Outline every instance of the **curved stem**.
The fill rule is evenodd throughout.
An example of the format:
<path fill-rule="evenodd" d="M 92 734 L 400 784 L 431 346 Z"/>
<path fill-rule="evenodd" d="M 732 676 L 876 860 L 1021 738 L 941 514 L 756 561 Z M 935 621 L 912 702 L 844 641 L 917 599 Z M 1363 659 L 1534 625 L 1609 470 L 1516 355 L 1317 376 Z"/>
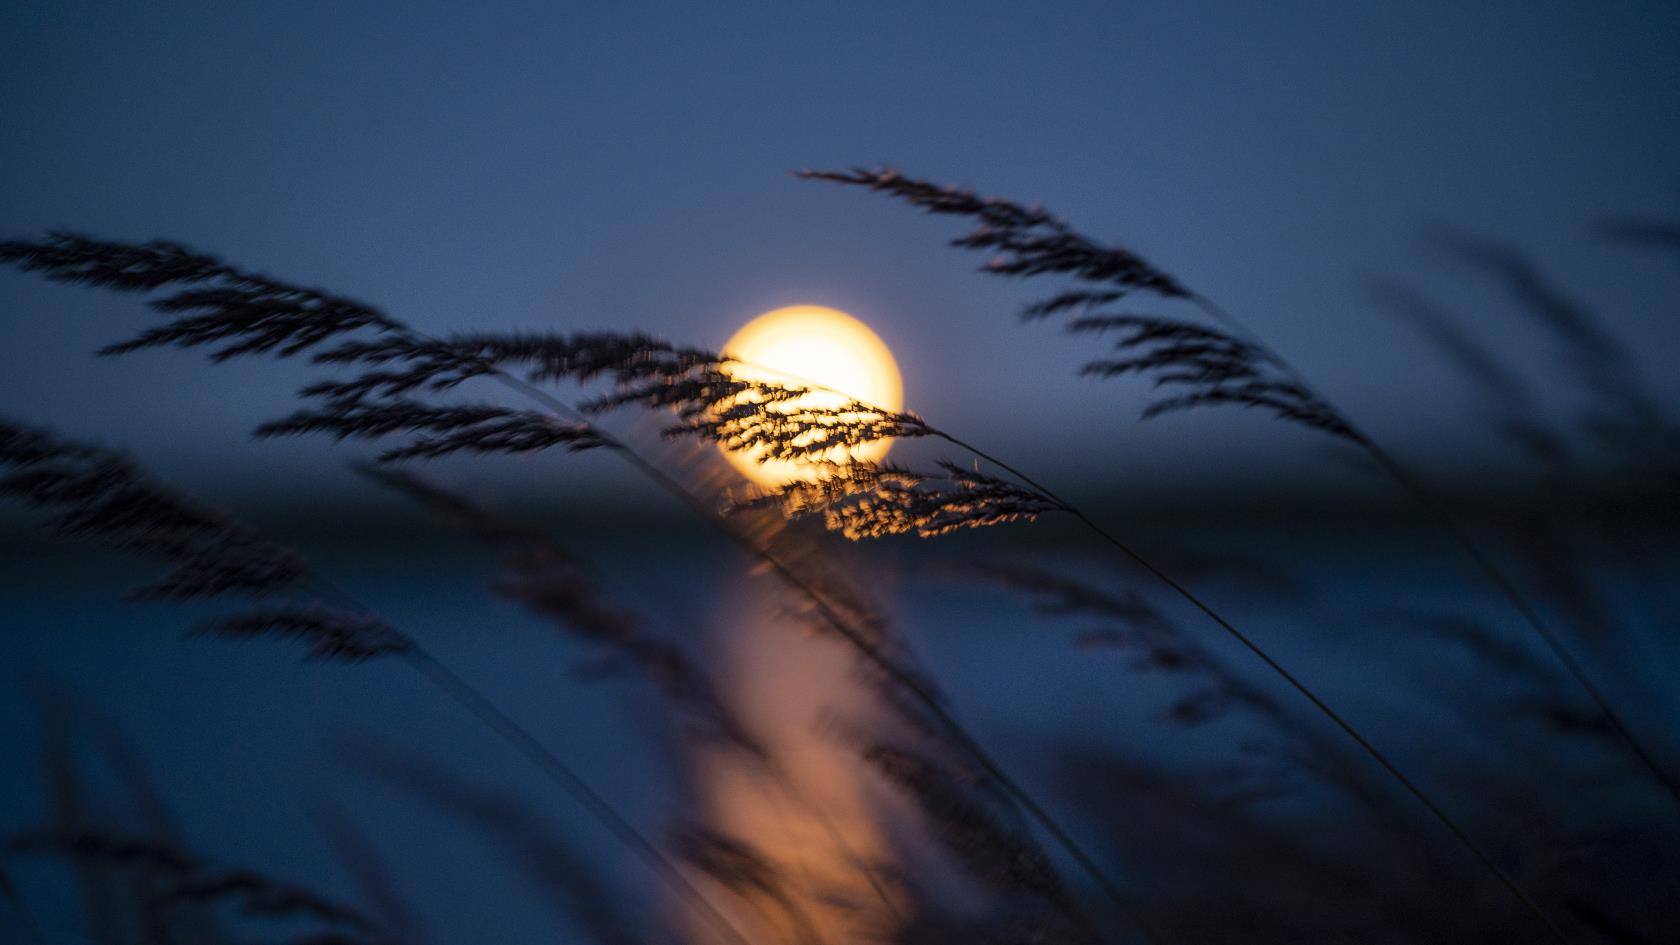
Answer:
<path fill-rule="evenodd" d="M 551 750 L 470 683 L 423 648 L 413 637 L 397 631 L 408 647 L 399 654 L 410 667 L 481 722 L 533 764 L 592 815 L 695 908 L 720 935 L 736 945 L 752 945 L 747 938 L 694 886 L 673 861 Z M 369 612 L 358 600 L 323 577 L 313 574 L 308 582 L 323 595 L 354 611 Z"/>
<path fill-rule="evenodd" d="M 1423 805 L 1486 869 L 1560 941 L 1568 941 L 1559 928 L 1517 884 L 1513 878 L 1497 865 L 1443 809 L 1350 723 L 1258 645 L 1194 593 L 1044 485 L 1017 468 L 967 442 L 918 420 L 918 429 L 926 435 L 938 437 L 1007 472 L 1046 497 L 1192 605 L 1262 661 L 1339 728 Z M 1204 297 L 1194 294 L 1192 298 L 1217 320 L 1237 332 L 1253 338 L 1232 316 Z M 847 396 L 842 392 L 783 371 L 776 372 L 810 388 Z M 1293 374 L 1292 369 L 1256 339 L 1254 345 Z M 775 369 L 731 357 L 734 361 L 767 370 Z"/>
<path fill-rule="evenodd" d="M 1585 668 L 1569 650 L 1557 634 L 1517 588 L 1514 583 L 1463 530 L 1429 488 L 1378 446 L 1368 443 L 1367 450 L 1380 467 L 1409 493 L 1435 520 L 1438 525 L 1465 553 L 1527 623 L 1565 669 L 1588 695 L 1625 744 L 1666 789 L 1676 802 L 1680 804 L 1680 784 L 1657 760 L 1634 734 L 1597 685 L 1592 682 Z"/>
<path fill-rule="evenodd" d="M 817 614 L 869 663 L 925 708 L 944 731 L 978 765 L 1068 854 L 1137 928 L 1146 940 L 1157 945 L 1163 941 L 1139 913 L 1131 900 L 1068 831 L 973 738 L 944 705 L 940 697 L 895 662 L 837 612 L 825 596 L 764 547 L 729 526 L 707 503 L 626 444 L 596 428 L 606 445 L 643 474 L 725 535 L 729 540 L 811 603 Z M 566 416 L 585 422 L 590 422 L 579 410 L 529 383 L 496 367 L 490 375 L 503 384 Z"/>
<path fill-rule="evenodd" d="M 929 432 L 1017 477 L 1021 482 L 1038 491 L 1194 607 L 1254 655 L 1338 727 L 1416 799 L 1523 905 L 1560 941 L 1569 941 L 1555 924 L 1503 869 L 1496 864 L 1438 804 L 1340 714 L 1257 644 L 1189 589 L 1065 500 L 1014 467 L 955 437 L 930 427 Z"/>
<path fill-rule="evenodd" d="M 1381 470 L 1415 500 L 1501 594 L 1593 702 L 1631 752 L 1665 788 L 1676 803 L 1680 805 L 1680 782 L 1670 775 L 1632 731 L 1579 662 L 1511 580 L 1458 523 L 1438 497 L 1420 479 L 1363 432 L 1356 430 L 1356 439 Z M 1193 293 L 1189 299 L 1208 315 L 1243 336 L 1290 375 L 1292 379 L 1316 399 L 1335 408 L 1332 402 L 1311 386 L 1294 366 L 1268 347 L 1229 312 L 1205 296 Z"/>
<path fill-rule="evenodd" d="M 588 811 L 694 907 L 721 936 L 739 945 L 751 945 L 745 937 L 707 898 L 665 854 L 557 756 L 468 682 L 416 644 L 402 654 L 407 663 L 441 691 L 473 715 L 537 767 Z"/>

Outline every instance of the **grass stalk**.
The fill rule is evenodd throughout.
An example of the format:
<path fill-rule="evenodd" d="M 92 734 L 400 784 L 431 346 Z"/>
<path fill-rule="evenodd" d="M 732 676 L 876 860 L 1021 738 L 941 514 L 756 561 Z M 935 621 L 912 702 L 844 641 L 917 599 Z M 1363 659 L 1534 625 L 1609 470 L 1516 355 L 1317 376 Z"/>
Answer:
<path fill-rule="evenodd" d="M 1505 870 L 1498 866 L 1440 805 L 1345 718 L 1251 638 L 1176 579 L 1061 496 L 1016 467 L 973 444 L 929 424 L 912 414 L 901 415 L 913 419 L 917 433 L 941 439 L 981 460 L 999 468 L 1043 496 L 1203 614 L 1229 636 L 1242 645 L 1342 731 L 1426 809 L 1489 873 L 1559 941 L 1569 941 L 1559 928 Z M 728 360 L 763 371 L 773 371 L 803 388 L 851 398 L 842 391 L 760 364 L 724 355 Z M 898 413 L 871 404 L 860 405 L 889 415 Z"/>
<path fill-rule="evenodd" d="M 1089 530 L 1191 605 L 1260 660 L 1332 722 L 1421 804 L 1517 900 L 1560 942 L 1570 941 L 1560 929 L 1506 871 L 1495 863 L 1454 819 L 1430 796 L 1336 710 L 1249 637 L 1183 584 L 1080 510 L 1016 468 L 958 438 L 936 431 L 937 436 L 1016 477 L 1025 484 L 1045 494 Z"/>
<path fill-rule="evenodd" d="M 943 700 L 895 662 L 839 613 L 822 593 L 771 552 L 729 525 L 708 503 L 621 440 L 601 430 L 578 409 L 530 383 L 499 368 L 491 368 L 489 375 L 505 386 L 558 413 L 591 425 L 606 443 L 606 447 L 723 534 L 729 540 L 811 604 L 818 616 L 866 661 L 919 703 L 946 733 L 991 778 L 1025 811 L 1129 919 L 1147 942 L 1157 945 L 1164 940 L 1140 914 L 1132 901 L 1076 839 L 1036 798 L 1008 773 L 943 704 Z"/>
<path fill-rule="evenodd" d="M 1672 800 L 1680 806 L 1680 781 L 1670 774 L 1636 735 L 1558 635 L 1516 585 L 1470 535 L 1447 508 L 1445 503 L 1422 479 L 1361 430 L 1357 440 L 1376 465 L 1411 498 L 1472 563 L 1475 569 L 1493 586 L 1591 700 L 1625 746 L 1669 794 Z M 1319 393 L 1291 363 L 1281 357 L 1229 312 L 1203 295 L 1193 293 L 1190 298 L 1202 311 L 1262 349 L 1299 384 L 1327 403 L 1334 403 Z"/>
<path fill-rule="evenodd" d="M 675 863 L 571 767 L 481 691 L 424 648 L 418 641 L 398 630 L 408 647 L 398 654 L 409 667 L 539 769 L 545 777 L 571 797 L 684 899 L 722 938 L 736 945 L 752 945 L 742 932 L 695 886 Z M 368 612 L 353 596 L 317 576 L 311 583 L 325 595 L 354 610 Z"/>

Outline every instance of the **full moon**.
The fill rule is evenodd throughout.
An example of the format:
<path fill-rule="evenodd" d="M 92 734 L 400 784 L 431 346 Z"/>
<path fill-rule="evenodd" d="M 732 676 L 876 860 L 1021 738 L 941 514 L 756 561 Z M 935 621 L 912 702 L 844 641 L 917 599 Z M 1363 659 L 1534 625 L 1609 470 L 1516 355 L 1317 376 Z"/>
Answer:
<path fill-rule="evenodd" d="M 825 388 L 790 402 L 791 406 L 837 407 L 849 399 L 893 411 L 902 410 L 902 380 L 897 364 L 884 342 L 863 322 L 837 309 L 805 305 L 781 308 L 759 315 L 736 332 L 723 347 L 724 357 L 734 359 L 726 368 L 734 376 L 753 381 Z M 734 468 L 759 485 L 774 486 L 815 475 L 811 462 L 773 460 L 760 463 L 757 450 L 723 452 Z M 880 460 L 892 446 L 886 439 L 850 449 L 834 448 L 820 455 L 826 461 Z"/>

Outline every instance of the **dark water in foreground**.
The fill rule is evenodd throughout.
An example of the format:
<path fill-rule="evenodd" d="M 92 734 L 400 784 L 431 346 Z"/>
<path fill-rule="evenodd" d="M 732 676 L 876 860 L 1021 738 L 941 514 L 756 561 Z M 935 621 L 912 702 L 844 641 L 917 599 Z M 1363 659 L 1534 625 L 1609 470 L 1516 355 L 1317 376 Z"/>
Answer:
<path fill-rule="evenodd" d="M 563 838 L 611 897 L 653 913 L 662 898 L 644 868 L 572 802 L 399 663 L 306 664 L 288 644 L 182 638 L 194 610 L 119 599 L 150 572 L 113 558 L 75 556 L 56 546 L 9 556 L 0 597 L 0 831 L 41 825 L 64 800 L 66 756 L 73 758 L 94 816 L 174 824 L 186 844 L 209 857 L 319 886 L 355 890 L 356 850 L 378 857 L 380 871 L 441 941 L 550 941 L 576 926 L 502 837 L 412 787 L 420 769 L 435 770 L 528 829 Z M 1083 547 L 982 541 L 948 548 L 888 545 L 867 553 L 873 591 L 967 723 L 1011 772 L 1083 828 L 1108 815 L 1069 785 L 1102 777 L 1088 760 L 1112 757 L 1172 773 L 1216 772 L 1247 756 L 1260 732 L 1239 717 L 1186 726 L 1162 718 L 1184 685 L 1170 673 L 1139 672 L 1129 654 L 1080 640 L 1102 622 L 1035 613 L 1020 596 L 959 574 L 971 558 L 1031 560 L 1114 587 L 1138 588 L 1180 620 L 1193 637 L 1282 703 L 1295 698 L 1186 608 Z M 1546 781 L 1548 743 L 1498 705 L 1512 683 L 1466 649 L 1424 631 L 1437 616 L 1477 619 L 1524 647 L 1521 625 L 1474 575 L 1429 541 L 1342 535 L 1270 539 L 1268 568 L 1212 567 L 1185 556 L 1195 584 L 1394 756 L 1462 810 L 1491 800 L 1475 792 Z M 562 756 L 626 816 L 653 836 L 705 806 L 707 773 L 683 753 L 649 685 L 599 671 L 589 650 L 485 591 L 493 565 L 472 547 L 428 540 L 405 545 L 344 545 L 316 553 L 319 569 L 415 636 Z M 842 712 L 862 701 L 830 646 L 790 620 L 767 579 L 703 540 L 595 539 L 596 562 L 614 597 L 709 664 L 739 698 L 748 721 L 821 742 L 825 708 Z M 1553 600 L 1551 612 L 1637 727 L 1670 762 L 1680 761 L 1680 651 L 1673 546 L 1653 546 L 1645 560 L 1589 569 L 1593 598 Z M 86 941 L 76 889 L 64 867 L 38 858 L 15 861 L 14 874 L 51 942 Z M 1334 831 L 1350 813 L 1307 784 L 1253 801 L 1281 822 Z M 1601 812 L 1673 827 L 1662 797 L 1634 778 L 1589 795 Z M 1586 770 L 1615 770 L 1627 760 L 1612 747 L 1559 748 Z M 868 780 L 813 759 L 813 777 L 826 782 Z M 1496 852 L 1513 857 L 1521 841 L 1489 822 Z M 1570 790 L 1538 785 L 1540 803 L 1570 804 Z M 1584 638 L 1576 628 L 1588 606 L 1603 632 Z M 731 802 L 712 785 L 711 809 Z M 1253 546 L 1226 536 L 1225 549 Z"/>

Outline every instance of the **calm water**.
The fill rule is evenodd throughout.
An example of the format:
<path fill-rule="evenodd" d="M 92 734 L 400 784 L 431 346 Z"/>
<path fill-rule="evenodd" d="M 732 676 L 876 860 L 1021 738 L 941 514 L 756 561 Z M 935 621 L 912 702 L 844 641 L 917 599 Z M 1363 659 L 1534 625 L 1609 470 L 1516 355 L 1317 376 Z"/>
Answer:
<path fill-rule="evenodd" d="M 52 811 L 54 759 L 68 747 L 82 773 L 94 818 L 126 824 L 175 822 L 188 844 L 214 858 L 328 886 L 347 885 L 345 823 L 349 822 L 440 940 L 475 940 L 491 920 L 499 941 L 546 941 L 571 921 L 532 879 L 493 816 L 474 821 L 413 786 L 424 766 L 456 792 L 532 831 L 563 837 L 601 883 L 627 903 L 651 897 L 649 875 L 570 801 L 396 660 L 350 666 L 304 663 L 288 644 L 182 638 L 196 612 L 179 606 L 123 603 L 120 592 L 150 574 L 121 560 L 45 550 L 10 556 L 0 597 L 0 759 L 0 830 L 39 825 Z M 1197 640 L 1288 703 L 1255 662 L 1135 575 L 1120 573 L 1088 546 L 1020 546 L 990 539 L 944 547 L 884 545 L 867 553 L 874 593 L 975 732 L 1035 791 L 1066 805 L 1061 749 L 1076 744 L 1172 766 L 1215 766 L 1238 756 L 1254 729 L 1234 719 L 1185 730 L 1160 719 L 1181 683 L 1168 674 L 1136 672 L 1127 654 L 1074 642 L 1102 622 L 1034 613 L 1020 597 L 956 574 L 973 557 L 1032 560 L 1117 587 L 1137 587 L 1179 617 Z M 753 800 L 681 748 L 650 685 L 601 672 L 591 651 L 485 591 L 493 564 L 469 546 L 441 543 L 328 548 L 315 554 L 319 569 L 411 633 L 538 735 L 633 821 L 654 835 L 688 815 L 754 831 Z M 1520 625 L 1445 551 L 1428 543 L 1301 537 L 1267 549 L 1288 582 L 1228 570 L 1196 575 L 1196 585 L 1404 763 L 1427 768 L 1446 757 L 1493 757 L 1487 738 L 1463 726 L 1455 710 L 1506 685 L 1464 650 L 1427 638 L 1417 629 L 1428 615 L 1472 615 L 1520 641 Z M 843 808 L 860 843 L 881 837 L 867 798 L 880 793 L 839 762 L 822 723 L 831 715 L 865 710 L 843 655 L 792 621 L 772 585 L 723 548 L 696 538 L 595 540 L 595 559 L 615 599 L 642 612 L 660 635 L 683 643 L 715 671 L 749 724 L 769 731 L 813 785 Z M 1666 758 L 1680 758 L 1680 696 L 1672 690 L 1680 648 L 1670 632 L 1677 594 L 1665 566 L 1620 564 L 1591 574 L 1603 593 L 1601 619 L 1617 626 L 1614 644 L 1571 637 Z M 80 941 L 74 887 L 63 869 L 32 859 L 17 872 L 53 942 Z M 1310 791 L 1274 802 L 1285 818 L 1323 815 Z M 1250 552 L 1259 543 L 1226 535 L 1213 545 Z"/>

